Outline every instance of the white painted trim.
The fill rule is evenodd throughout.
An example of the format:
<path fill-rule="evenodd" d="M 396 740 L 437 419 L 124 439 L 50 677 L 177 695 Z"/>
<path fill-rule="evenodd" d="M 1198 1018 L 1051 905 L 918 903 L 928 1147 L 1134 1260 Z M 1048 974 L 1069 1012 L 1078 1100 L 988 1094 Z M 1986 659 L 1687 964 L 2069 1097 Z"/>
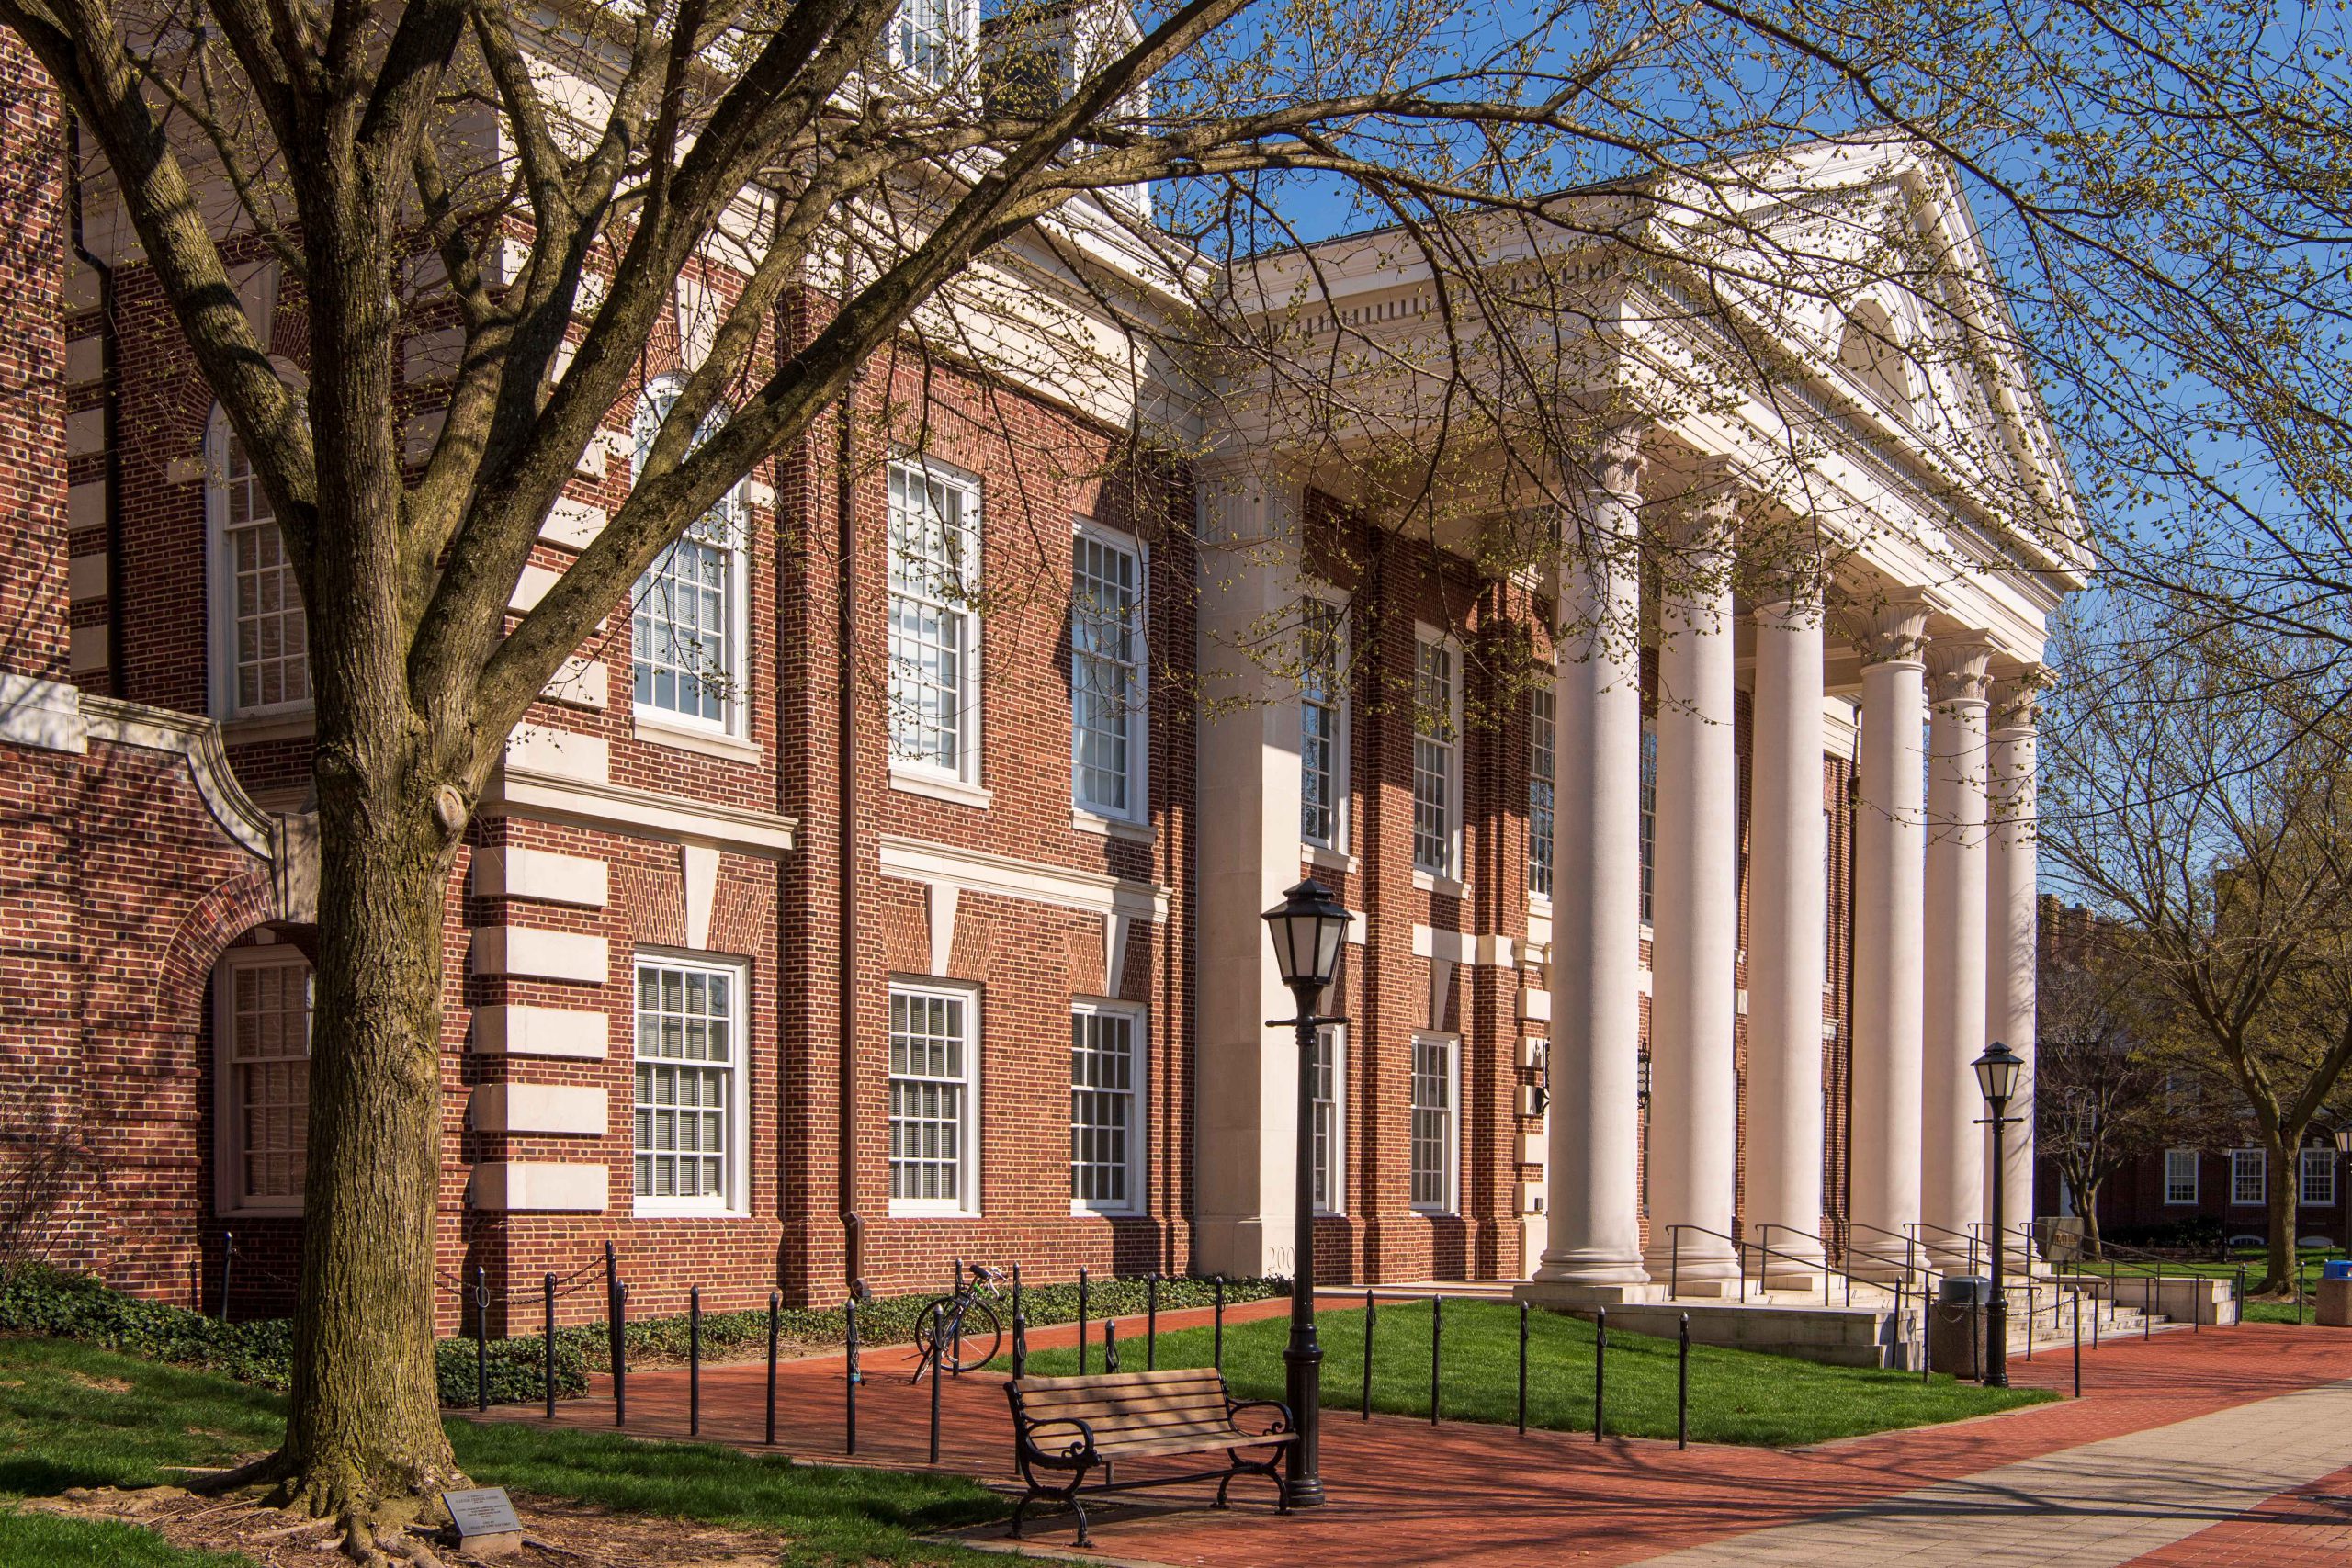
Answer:
<path fill-rule="evenodd" d="M 1072 1216 L 1136 1217 L 1148 1213 L 1148 1132 L 1150 1125 L 1149 1064 L 1151 1056 L 1148 1011 L 1144 1005 L 1110 998 L 1073 998 L 1070 1004 L 1071 1016 L 1121 1016 L 1132 1021 L 1133 1081 L 1126 1168 L 1129 1199 L 1125 1203 L 1112 1204 L 1069 1197 L 1069 1212 Z"/>
<path fill-rule="evenodd" d="M 935 792 L 913 786 L 927 784 L 986 795 L 983 769 L 986 703 L 983 618 L 974 601 L 986 580 L 983 486 L 979 476 L 919 452 L 890 457 L 885 471 L 894 468 L 962 491 L 966 500 L 961 526 L 968 546 L 967 569 L 962 584 L 967 602 L 953 605 L 962 635 L 959 651 L 959 716 L 957 765 L 952 772 L 915 760 L 897 757 L 893 741 L 890 763 L 891 786 L 923 795 Z M 988 800 L 939 793 L 938 797 L 984 807 Z M 892 740 L 886 722 L 886 743 Z M 891 590 L 885 581 L 886 601 Z M 890 522 L 885 517 L 886 537 Z"/>
<path fill-rule="evenodd" d="M 1301 595 L 1339 610 L 1335 679 L 1337 687 L 1337 726 L 1331 777 L 1333 828 L 1330 840 L 1324 844 L 1304 837 L 1302 818 L 1302 843 L 1306 853 L 1319 866 L 1332 863 L 1319 857 L 1336 857 L 1350 873 L 1356 869 L 1356 860 L 1350 849 L 1352 824 L 1351 760 L 1352 739 L 1352 633 L 1348 595 L 1333 586 L 1306 578 L 1298 583 Z M 1303 726 L 1304 703 L 1301 699 L 1301 771 L 1302 791 L 1304 776 Z"/>
<path fill-rule="evenodd" d="M 959 1158 L 964 1190 L 956 1200 L 888 1198 L 887 1212 L 890 1217 L 976 1218 L 983 1213 L 981 1154 L 983 1017 L 981 987 L 968 983 L 936 978 L 893 976 L 888 983 L 888 994 L 952 996 L 963 1001 L 965 1023 L 964 1076 L 966 1111 L 961 1127 Z M 887 1095 L 888 1075 L 887 1025 L 884 1059 Z M 888 1117 L 885 1106 L 885 1130 L 887 1135 Z"/>
<path fill-rule="evenodd" d="M 605 1212 L 609 1206 L 609 1168 L 602 1163 L 510 1161 L 480 1163 L 474 1167 L 469 1185 L 469 1206 L 486 1212 Z"/>
<path fill-rule="evenodd" d="M 984 787 L 963 782 L 935 769 L 929 769 L 894 759 L 889 765 L 888 784 L 892 790 L 983 810 L 992 807 L 992 792 Z"/>
<path fill-rule="evenodd" d="M 886 834 L 879 843 L 880 870 L 883 875 L 929 883 L 950 882 L 965 891 L 1104 914 L 1116 910 L 1158 924 L 1167 918 L 1172 891 L 1168 886 L 1052 865 L 961 847 Z"/>
<path fill-rule="evenodd" d="M 300 1215 L 303 1206 L 300 1197 L 255 1201 L 244 1193 L 236 1111 L 231 1102 L 235 1082 L 232 1055 L 232 1024 L 234 1002 L 231 987 L 222 982 L 237 969 L 258 966 L 290 966 L 298 963 L 307 974 L 311 966 L 296 949 L 274 944 L 228 948 L 216 962 L 210 978 L 213 1048 L 214 1210 L 220 1217 L 251 1214 Z"/>
<path fill-rule="evenodd" d="M 609 829 L 674 840 L 690 838 L 745 853 L 775 860 L 792 849 L 797 823 L 796 818 L 608 784 L 588 784 L 549 775 L 510 763 L 492 777 L 479 803 L 482 814 L 502 813 L 540 820 Z"/>
<path fill-rule="evenodd" d="M 741 1218 L 750 1215 L 750 1167 L 757 1153 L 752 1148 L 749 1113 L 752 1008 L 746 963 L 650 947 L 638 950 L 632 958 L 630 989 L 632 1015 L 630 1061 L 662 1062 L 668 1058 L 638 1058 L 635 1043 L 639 1034 L 633 1019 L 638 992 L 636 976 L 648 966 L 686 968 L 728 977 L 733 1000 L 727 1086 L 726 1134 L 728 1142 L 722 1170 L 724 1192 L 717 1197 L 663 1197 L 637 1194 L 634 1190 L 634 1098 L 629 1121 L 631 1210 L 639 1217 L 693 1215 Z"/>
<path fill-rule="evenodd" d="M 221 719 L 311 713 L 315 705 L 311 697 L 244 708 L 235 700 L 237 672 L 234 615 L 234 566 L 228 554 L 225 481 L 227 444 L 232 434 L 225 412 L 215 402 L 206 423 L 199 472 L 204 484 L 205 548 L 205 604 L 208 692 L 211 715 Z"/>
<path fill-rule="evenodd" d="M 1097 818 L 1107 825 L 1122 824 L 1141 829 L 1149 823 L 1150 789 L 1151 714 L 1149 618 L 1151 558 L 1147 546 L 1135 536 L 1079 516 L 1072 521 L 1072 541 L 1086 537 L 1132 558 L 1136 571 L 1134 688 L 1125 717 L 1129 807 L 1123 813 L 1077 798 L 1076 716 L 1074 698 L 1072 710 L 1071 784 L 1074 815 Z M 1073 632 L 1069 671 L 1073 693 L 1076 688 L 1077 640 Z M 1076 610 L 1075 558 L 1071 565 L 1072 616 Z"/>
<path fill-rule="evenodd" d="M 1410 1118 L 1415 1109 L 1411 1101 L 1412 1082 L 1419 1077 L 1418 1064 L 1408 1063 L 1407 1144 L 1408 1202 L 1414 1213 L 1433 1217 L 1448 1217 L 1460 1214 L 1462 1195 L 1461 1165 L 1463 1108 L 1461 1093 L 1463 1043 L 1459 1032 L 1435 1030 L 1416 1030 L 1411 1033 L 1411 1044 L 1415 1051 L 1425 1045 L 1439 1045 L 1445 1053 L 1446 1131 L 1442 1158 L 1445 1191 L 1442 1202 L 1426 1203 L 1410 1201 L 1412 1135 Z"/>
<path fill-rule="evenodd" d="M 730 733 L 723 733 L 709 728 L 690 726 L 661 709 L 633 708 L 632 733 L 634 739 L 646 743 L 715 757 L 741 763 L 757 764 L 765 755 L 760 744 Z"/>
<path fill-rule="evenodd" d="M 1429 624 L 1416 622 L 1413 704 L 1419 703 L 1418 681 L 1421 649 L 1432 646 L 1445 651 L 1448 665 L 1447 721 L 1452 734 L 1447 750 L 1447 864 L 1442 868 L 1414 866 L 1415 886 L 1460 898 L 1467 896 L 1467 885 L 1458 874 L 1464 868 L 1464 704 L 1465 650 L 1461 639 Z"/>
<path fill-rule="evenodd" d="M 488 1004 L 472 1008 L 469 1051 L 477 1055 L 545 1056 L 582 1060 L 604 1060 L 607 1055 L 610 1018 L 604 1011 L 518 1004 Z"/>

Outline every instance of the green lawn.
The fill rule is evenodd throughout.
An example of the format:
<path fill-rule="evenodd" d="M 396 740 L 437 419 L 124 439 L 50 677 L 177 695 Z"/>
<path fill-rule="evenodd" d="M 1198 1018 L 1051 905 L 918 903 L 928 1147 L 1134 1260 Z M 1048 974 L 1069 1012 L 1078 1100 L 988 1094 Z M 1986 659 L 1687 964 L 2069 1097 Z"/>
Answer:
<path fill-rule="evenodd" d="M 1693 1440 L 1783 1446 L 1955 1419 L 2038 1403 L 2055 1396 L 2035 1389 L 1987 1390 L 1942 1376 L 1925 1385 L 1916 1373 L 1831 1367 L 1780 1357 L 1694 1345 L 1690 1357 L 1690 1435 Z M 1442 1384 L 1444 1417 L 1507 1423 L 1515 1420 L 1518 1317 L 1515 1306 L 1495 1302 L 1453 1302 L 1443 1312 Z M 1595 1328 L 1588 1322 L 1539 1311 L 1530 1314 L 1529 1417 L 1531 1426 L 1566 1430 L 1591 1429 Z M 1605 1421 L 1610 1433 L 1670 1438 L 1677 1433 L 1677 1347 L 1673 1341 L 1611 1332 L 1607 1356 Z M 1380 1305 L 1375 1320 L 1373 1406 L 1389 1413 L 1426 1416 L 1430 1407 L 1431 1306 L 1423 1303 Z M 1281 1398 L 1284 1376 L 1280 1353 L 1288 1335 L 1287 1319 L 1269 1319 L 1227 1326 L 1224 1366 L 1237 1397 Z M 1317 1330 L 1325 1353 L 1322 1384 L 1325 1406 L 1359 1407 L 1363 1389 L 1363 1312 L 1357 1309 L 1317 1314 Z M 1162 1332 L 1158 1363 L 1161 1368 L 1207 1364 L 1213 1349 L 1209 1329 Z M 1033 1352 L 1028 1370 L 1042 1376 L 1076 1371 L 1075 1349 Z M 1121 1343 L 1122 1367 L 1136 1371 L 1146 1363 L 1140 1338 Z M 1098 1341 L 1090 1362 L 1099 1370 L 1102 1354 Z"/>
<path fill-rule="evenodd" d="M 76 1486 L 137 1486 L 187 1478 L 167 1467 L 215 1465 L 274 1445 L 281 1430 L 283 1397 L 209 1373 L 172 1368 L 66 1341 L 0 1339 L 0 1562 L 159 1568 L 231 1568 L 243 1559 L 173 1551 L 141 1530 L 18 1512 L 9 1503 Z M 912 1535 L 1002 1517 L 1010 1506 L 976 1483 L 950 1477 L 805 1465 L 716 1446 L 641 1442 L 610 1434 L 454 1421 L 448 1427 L 459 1460 L 476 1482 L 639 1512 L 784 1534 L 794 1542 L 787 1563 L 993 1564 L 994 1557 L 916 1541 Z"/>

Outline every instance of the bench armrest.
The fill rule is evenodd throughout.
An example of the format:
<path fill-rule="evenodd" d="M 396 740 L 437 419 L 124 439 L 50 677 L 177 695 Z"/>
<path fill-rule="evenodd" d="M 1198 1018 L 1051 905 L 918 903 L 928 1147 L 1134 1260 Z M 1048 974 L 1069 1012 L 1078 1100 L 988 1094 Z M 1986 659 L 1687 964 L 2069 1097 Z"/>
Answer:
<path fill-rule="evenodd" d="M 1018 1438 L 1023 1447 L 1038 1460 L 1057 1463 L 1093 1462 L 1096 1448 L 1094 1433 L 1090 1422 L 1075 1417 L 1033 1420 L 1023 1415 L 1018 1420 Z"/>
<path fill-rule="evenodd" d="M 1228 1419 L 1239 1426 L 1238 1417 L 1244 1411 L 1272 1412 L 1271 1418 L 1263 1430 L 1253 1435 L 1264 1437 L 1272 1437 L 1294 1431 L 1295 1426 L 1292 1412 L 1285 1403 L 1270 1400 L 1234 1400 L 1228 1397 L 1227 1401 Z"/>

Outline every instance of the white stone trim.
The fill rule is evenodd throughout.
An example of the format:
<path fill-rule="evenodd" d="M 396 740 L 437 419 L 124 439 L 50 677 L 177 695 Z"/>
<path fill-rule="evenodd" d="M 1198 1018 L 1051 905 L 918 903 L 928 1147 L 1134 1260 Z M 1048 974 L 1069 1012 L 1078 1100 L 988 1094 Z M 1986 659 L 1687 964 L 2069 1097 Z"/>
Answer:
<path fill-rule="evenodd" d="M 79 701 L 85 736 L 114 743 L 172 752 L 187 759 L 193 782 L 211 815 L 232 839 L 260 858 L 277 859 L 280 819 L 256 804 L 237 780 L 229 764 L 219 725 L 211 719 L 144 705 L 84 694 Z"/>
<path fill-rule="evenodd" d="M 42 750 L 81 754 L 86 751 L 87 727 L 83 718 L 81 692 L 76 685 L 0 671 L 0 740 Z"/>
<path fill-rule="evenodd" d="M 479 805 L 484 813 L 499 811 L 540 820 L 624 830 L 641 836 L 695 840 L 764 858 L 777 858 L 793 848 L 797 819 L 786 816 L 602 783 L 586 783 L 548 774 L 510 761 L 486 786 Z"/>
<path fill-rule="evenodd" d="M 68 528 L 74 531 L 97 528 L 105 525 L 108 486 L 106 479 L 94 479 L 70 486 L 68 497 Z"/>
<path fill-rule="evenodd" d="M 607 1055 L 610 1019 L 602 1011 L 517 1004 L 490 1004 L 472 1009 L 469 1050 L 476 1055 L 546 1056 L 584 1060 L 602 1060 Z"/>
<path fill-rule="evenodd" d="M 516 726 L 504 743 L 507 762 L 546 776 L 583 784 L 607 784 L 610 776 L 610 742 L 604 737 L 558 729 L 526 721 Z"/>
<path fill-rule="evenodd" d="M 720 852 L 713 845 L 687 842 L 680 845 L 682 877 L 686 930 L 686 946 L 697 952 L 707 951 L 720 863 Z"/>
<path fill-rule="evenodd" d="M 71 557 L 68 563 L 68 592 L 70 601 L 76 603 L 105 598 L 108 591 L 108 556 L 103 550 Z"/>
<path fill-rule="evenodd" d="M 107 668 L 111 660 L 111 639 L 109 627 L 104 625 L 73 626 L 70 630 L 70 666 L 75 673 L 94 672 Z"/>
<path fill-rule="evenodd" d="M 543 979 L 602 987 L 610 977 L 609 942 L 603 936 L 503 925 L 475 928 L 469 933 L 469 970 L 475 975 Z"/>
<path fill-rule="evenodd" d="M 1012 858 L 967 848 L 886 834 L 878 846 L 882 874 L 933 884 L 948 882 L 964 891 L 1103 914 L 1118 911 L 1157 924 L 1166 919 L 1171 895 L 1169 886 Z"/>
<path fill-rule="evenodd" d="M 609 1130 L 607 1092 L 602 1088 L 582 1086 L 492 1083 L 475 1086 L 469 1098 L 469 1119 L 476 1132 L 603 1137 Z"/>
<path fill-rule="evenodd" d="M 604 1212 L 608 1208 L 609 1168 L 602 1163 L 507 1161 L 475 1165 L 469 1186 L 469 1202 L 474 1209 L 492 1212 L 541 1211 L 551 1212 Z"/>
<path fill-rule="evenodd" d="M 1514 969 L 1520 965 L 1517 939 L 1501 933 L 1474 933 L 1439 930 L 1419 922 L 1412 927 L 1411 950 L 1414 956 L 1461 964 Z"/>
<path fill-rule="evenodd" d="M 609 705 L 609 668 L 601 660 L 579 654 L 567 659 L 551 680 L 542 688 L 541 696 L 562 705 L 601 711 Z"/>
<path fill-rule="evenodd" d="M 641 709 L 633 711 L 632 736 L 639 741 L 744 763 L 759 763 L 764 755 L 761 745 L 750 739 L 707 728 L 690 727 L 683 723 L 665 722 L 659 715 L 662 710 Z"/>
<path fill-rule="evenodd" d="M 470 870 L 471 892 L 478 897 L 515 897 L 594 908 L 605 908 L 609 897 L 609 868 L 605 861 L 516 846 L 486 846 L 475 851 Z"/>
<path fill-rule="evenodd" d="M 954 940 L 959 901 L 957 885 L 943 881 L 930 884 L 928 899 L 929 972 L 933 978 L 947 978 L 952 958 Z"/>
<path fill-rule="evenodd" d="M 891 764 L 888 778 L 889 787 L 893 790 L 985 810 L 992 806 L 993 793 L 983 786 L 949 778 L 933 770 L 923 770 L 895 761 Z"/>
<path fill-rule="evenodd" d="M 573 550 L 584 550 L 603 531 L 609 522 L 609 514 L 604 509 L 565 497 L 558 497 L 539 526 L 538 536 L 545 541 Z"/>

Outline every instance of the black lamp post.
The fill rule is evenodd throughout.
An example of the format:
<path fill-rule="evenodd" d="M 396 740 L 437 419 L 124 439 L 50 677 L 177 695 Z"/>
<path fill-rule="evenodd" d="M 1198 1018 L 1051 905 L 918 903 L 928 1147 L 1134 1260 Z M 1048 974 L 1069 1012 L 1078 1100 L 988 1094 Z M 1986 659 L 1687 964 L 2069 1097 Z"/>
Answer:
<path fill-rule="evenodd" d="M 2017 1120 L 2005 1114 L 2021 1073 L 2024 1060 L 1997 1040 L 1973 1065 L 1990 1115 L 1985 1119 L 1993 1132 L 1993 1161 L 1990 1212 L 1992 1235 L 1990 1282 L 1984 1382 L 1984 1386 L 2007 1387 L 2007 1299 L 2005 1290 L 2005 1127 Z"/>
<path fill-rule="evenodd" d="M 1314 1506 L 1324 1502 L 1318 1455 L 1320 1350 L 1315 1322 L 1313 1121 L 1317 1030 L 1340 1020 L 1317 1015 L 1317 1005 L 1334 980 L 1348 926 L 1354 918 L 1323 886 L 1309 878 L 1288 889 L 1283 903 L 1264 912 L 1280 974 L 1297 1002 L 1295 1019 L 1269 1021 L 1269 1028 L 1286 1023 L 1295 1028 L 1298 1051 L 1294 1267 L 1291 1334 L 1284 1354 L 1287 1398 L 1297 1435 L 1289 1451 L 1286 1493 L 1291 1506 Z"/>

